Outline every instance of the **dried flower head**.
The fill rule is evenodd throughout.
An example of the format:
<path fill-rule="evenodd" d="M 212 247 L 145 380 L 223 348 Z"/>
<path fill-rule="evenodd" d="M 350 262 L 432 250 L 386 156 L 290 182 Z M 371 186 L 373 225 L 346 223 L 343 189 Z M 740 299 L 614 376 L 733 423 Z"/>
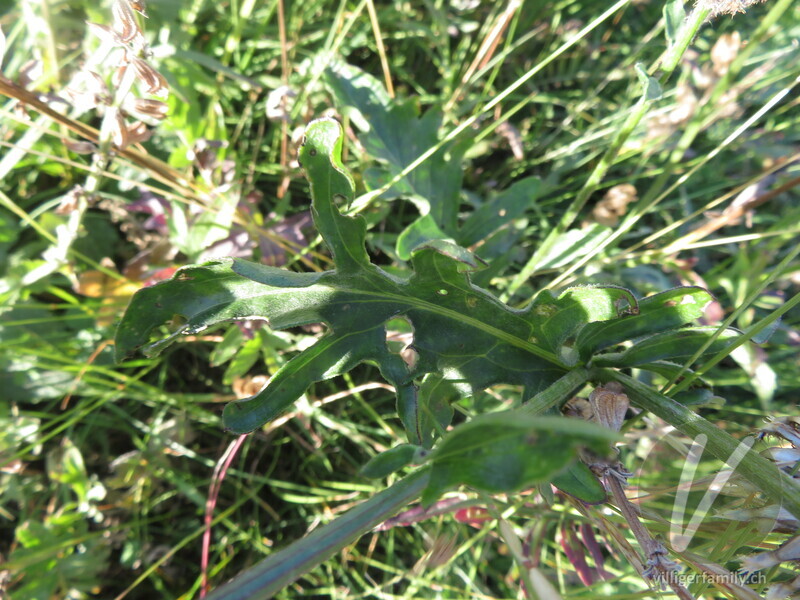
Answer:
<path fill-rule="evenodd" d="M 606 226 L 613 227 L 617 225 L 619 221 L 619 217 L 625 214 L 627 205 L 634 202 L 638 199 L 636 188 L 630 184 L 620 184 L 609 189 L 602 200 L 594 207 L 593 212 L 594 219 L 599 223 Z"/>
<path fill-rule="evenodd" d="M 146 10 L 146 4 L 144 0 L 128 0 L 128 4 L 132 9 L 140 14 L 144 17 L 147 17 Z"/>
<path fill-rule="evenodd" d="M 124 42 L 116 32 L 110 27 L 106 25 L 91 22 L 87 22 L 87 26 L 90 32 L 96 36 L 101 42 L 110 46 L 124 46 Z"/>
<path fill-rule="evenodd" d="M 796 448 L 800 448 L 800 417 L 789 416 L 777 419 L 770 419 L 767 425 L 763 428 L 759 434 L 759 439 L 769 435 L 773 435 L 781 437 L 788 441 Z"/>
<path fill-rule="evenodd" d="M 281 86 L 271 91 L 267 98 L 265 109 L 267 118 L 274 121 L 289 121 L 289 111 L 291 104 L 291 99 L 297 96 L 297 93 L 288 86 Z"/>
<path fill-rule="evenodd" d="M 61 215 L 67 215 L 77 210 L 81 199 L 86 194 L 84 189 L 81 185 L 76 185 L 68 192 L 63 196 L 61 198 L 59 205 L 56 209 L 56 214 Z"/>
<path fill-rule="evenodd" d="M 800 561 L 800 536 L 790 539 L 777 549 L 773 551 L 756 554 L 745 557 L 742 562 L 742 571 L 746 573 L 750 573 L 776 566 L 783 562 L 789 562 Z"/>
<path fill-rule="evenodd" d="M 115 112 L 115 120 L 112 126 L 112 133 L 111 138 L 114 145 L 120 149 L 124 149 L 128 144 L 127 126 L 123 115 L 118 111 Z"/>
<path fill-rule="evenodd" d="M 728 71 L 730 64 L 734 61 L 742 46 L 741 36 L 737 30 L 732 33 L 723 34 L 717 41 L 711 49 L 710 56 L 713 66 L 714 71 L 717 75 L 722 76 Z"/>
<path fill-rule="evenodd" d="M 522 136 L 519 130 L 508 121 L 503 121 L 497 128 L 497 133 L 506 139 L 513 154 L 516 160 L 524 160 L 524 152 L 522 140 Z"/>
<path fill-rule="evenodd" d="M 593 420 L 603 426 L 616 432 L 620 430 L 630 403 L 628 398 L 620 384 L 615 382 L 611 382 L 593 390 L 589 397 L 589 401 L 592 407 L 593 413 Z"/>
<path fill-rule="evenodd" d="M 64 90 L 71 103 L 79 112 L 86 112 L 92 110 L 102 105 L 109 105 L 112 101 L 110 92 L 105 82 L 101 76 L 93 71 L 84 70 L 75 76 L 70 86 Z"/>
<path fill-rule="evenodd" d="M 747 8 L 765 1 L 766 0 L 698 0 L 694 6 L 711 10 L 711 16 L 714 17 L 724 14 L 733 15 L 746 12 Z"/>

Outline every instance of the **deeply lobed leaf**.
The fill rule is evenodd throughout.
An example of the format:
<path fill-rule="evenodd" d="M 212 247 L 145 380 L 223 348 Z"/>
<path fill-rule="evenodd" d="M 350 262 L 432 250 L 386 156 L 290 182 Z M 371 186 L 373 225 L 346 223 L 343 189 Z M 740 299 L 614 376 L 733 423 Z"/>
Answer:
<path fill-rule="evenodd" d="M 299 156 L 311 184 L 313 217 L 318 230 L 332 252 L 336 269 L 320 273 L 298 273 L 237 259 L 218 260 L 179 270 L 173 279 L 137 292 L 117 332 L 117 353 L 120 358 L 149 343 L 154 328 L 171 322 L 179 325 L 170 337 L 152 344 L 147 351 L 154 353 L 178 334 L 193 333 L 226 320 L 264 318 L 274 330 L 319 322 L 327 326 L 327 333 L 273 374 L 267 386 L 253 397 L 226 405 L 223 415 L 225 427 L 237 433 L 251 432 L 285 411 L 314 382 L 339 375 L 364 362 L 375 364 L 396 390 L 399 414 L 412 444 L 430 447 L 447 425 L 452 414 L 447 402 L 453 395 L 442 386 L 463 396 L 500 383 L 521 386 L 527 398 L 548 387 L 574 365 L 591 361 L 597 352 L 626 340 L 679 327 L 698 317 L 710 296 L 700 288 L 680 288 L 638 301 L 626 290 L 612 286 L 568 289 L 558 297 L 546 292 L 524 310 L 513 309 L 470 281 L 470 272 L 480 267 L 480 261 L 465 249 L 445 240 L 431 240 L 413 251 L 410 277 L 397 278 L 371 263 L 365 248 L 366 225 L 363 217 L 342 215 L 335 201 L 352 201 L 353 182 L 340 160 L 343 135 L 340 124 L 328 118 L 310 124 Z M 415 360 L 407 363 L 386 345 L 386 326 L 400 316 L 412 326 Z M 419 394 L 418 381 L 428 373 L 423 394 Z"/>

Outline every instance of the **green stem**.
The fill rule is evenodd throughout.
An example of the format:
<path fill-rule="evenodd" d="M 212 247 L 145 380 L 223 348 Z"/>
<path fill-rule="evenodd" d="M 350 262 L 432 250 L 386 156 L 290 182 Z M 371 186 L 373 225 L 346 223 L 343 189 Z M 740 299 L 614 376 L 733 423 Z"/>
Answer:
<path fill-rule="evenodd" d="M 588 381 L 589 375 L 588 371 L 583 368 L 577 368 L 572 370 L 544 390 L 522 405 L 519 410 L 520 413 L 532 415 L 540 414 L 549 408 L 571 397 L 574 392 Z"/>
<path fill-rule="evenodd" d="M 706 449 L 718 459 L 724 462 L 730 459 L 737 450 L 741 452 L 740 441 L 681 404 L 628 376 L 611 369 L 593 369 L 590 373 L 591 378 L 603 381 L 616 381 L 623 385 L 629 398 L 640 407 L 660 417 L 686 435 L 693 438 L 703 434 L 708 438 Z M 741 460 L 736 469 L 745 479 L 756 486 L 768 497 L 796 516 L 800 516 L 800 485 L 785 473 L 777 468 L 773 462 L 750 449 Z"/>
<path fill-rule="evenodd" d="M 419 469 L 326 525 L 315 530 L 303 538 L 272 554 L 267 558 L 215 590 L 208 596 L 208 600 L 252 600 L 269 598 L 382 522 L 396 514 L 399 510 L 417 498 L 428 483 L 430 469 Z"/>
<path fill-rule="evenodd" d="M 688 47 L 699 29 L 711 13 L 711 8 L 697 6 L 687 18 L 686 23 L 680 27 L 678 39 L 675 42 L 669 49 L 664 59 L 660 68 L 663 74 L 660 81 L 664 83 L 671 73 L 676 69 Z"/>

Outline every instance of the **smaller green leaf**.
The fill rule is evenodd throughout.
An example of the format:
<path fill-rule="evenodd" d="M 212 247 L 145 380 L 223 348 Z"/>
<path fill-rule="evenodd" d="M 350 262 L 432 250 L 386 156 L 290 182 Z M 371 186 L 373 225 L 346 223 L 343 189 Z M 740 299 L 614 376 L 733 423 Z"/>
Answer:
<path fill-rule="evenodd" d="M 244 375 L 253 367 L 259 358 L 262 346 L 262 339 L 259 334 L 244 342 L 224 373 L 223 379 L 223 383 L 227 385 L 231 385 L 235 379 Z"/>
<path fill-rule="evenodd" d="M 440 109 L 433 107 L 421 115 L 418 98 L 394 99 L 390 97 L 379 80 L 354 66 L 336 62 L 325 73 L 326 82 L 340 105 L 353 116 L 358 115 L 354 122 L 365 131 L 358 138 L 369 156 L 379 161 L 383 176 L 375 177 L 376 170 L 370 170 L 373 176 L 367 178 L 367 182 L 380 187 L 403 170 L 425 151 L 438 144 L 443 115 Z M 463 177 L 461 159 L 465 149 L 461 144 L 449 142 L 421 165 L 400 179 L 383 197 L 388 198 L 400 196 L 412 197 L 423 213 L 430 215 L 438 228 L 452 236 L 456 233 L 460 193 Z"/>
<path fill-rule="evenodd" d="M 215 367 L 225 363 L 235 356 L 245 340 L 242 331 L 239 327 L 234 325 L 230 327 L 221 340 L 213 349 L 209 358 L 210 365 Z"/>
<path fill-rule="evenodd" d="M 431 448 L 435 440 L 442 436 L 451 422 L 454 414 L 452 402 L 457 401 L 460 397 L 456 389 L 451 382 L 446 381 L 440 374 L 427 374 L 419 388 L 418 400 L 420 424 L 419 426 L 422 445 L 426 448 Z"/>
<path fill-rule="evenodd" d="M 710 293 L 700 287 L 689 286 L 671 289 L 640 300 L 638 314 L 634 314 L 609 321 L 590 323 L 581 330 L 576 339 L 576 345 L 583 360 L 587 360 L 597 351 L 622 342 L 686 325 L 702 316 L 705 307 L 713 298 Z"/>
<path fill-rule="evenodd" d="M 482 241 L 508 223 L 522 217 L 525 212 L 534 202 L 541 193 L 542 185 L 541 180 L 537 177 L 528 177 L 518 181 L 489 201 L 482 204 L 468 216 L 458 231 L 457 240 L 460 245 L 467 247 Z"/>
<path fill-rule="evenodd" d="M 560 490 L 588 504 L 599 504 L 606 501 L 606 492 L 603 486 L 597 477 L 583 462 L 576 462 L 552 479 L 552 484 Z"/>
<path fill-rule="evenodd" d="M 383 478 L 399 470 L 412 462 L 420 447 L 410 444 L 401 444 L 377 455 L 368 461 L 360 470 L 361 475 L 368 478 Z"/>
<path fill-rule="evenodd" d="M 661 333 L 641 340 L 635 341 L 632 347 L 621 353 L 598 356 L 594 359 L 594 366 L 628 367 L 637 366 L 661 360 L 685 361 L 692 357 L 711 337 L 717 333 L 718 327 L 693 327 Z M 704 352 L 701 357 L 714 354 L 733 344 L 742 333 L 730 327 L 720 334 L 717 338 Z"/>
<path fill-rule="evenodd" d="M 423 504 L 430 504 L 448 488 L 458 484 L 464 484 L 492 493 L 516 491 L 540 482 L 550 481 L 576 458 L 578 446 L 588 446 L 600 453 L 606 452 L 617 436 L 609 430 L 592 423 L 557 417 L 530 416 L 516 410 L 479 416 L 451 431 L 429 456 L 432 466 L 430 482 L 422 497 Z"/>
<path fill-rule="evenodd" d="M 416 248 L 418 250 L 431 249 L 442 255 L 459 262 L 458 273 L 471 272 L 480 269 L 486 266 L 485 262 L 479 257 L 470 251 L 450 241 L 442 239 L 433 239 Z"/>
<path fill-rule="evenodd" d="M 684 0 L 668 0 L 665 4 L 663 10 L 665 25 L 665 34 L 668 43 L 668 47 L 672 47 L 675 43 L 678 37 L 679 31 L 684 24 L 686 18 L 686 14 L 684 6 Z"/>
<path fill-rule="evenodd" d="M 714 394 L 713 391 L 707 388 L 696 388 L 681 392 L 673 396 L 672 399 L 686 406 L 693 405 L 707 405 L 711 404 L 718 405 L 724 405 L 725 399 Z"/>
<path fill-rule="evenodd" d="M 419 218 L 406 228 L 399 236 L 397 241 L 396 250 L 399 257 L 403 260 L 408 260 L 413 250 L 422 245 L 433 240 L 448 240 L 452 242 L 452 238 L 440 229 L 431 215 L 428 214 Z"/>
<path fill-rule="evenodd" d="M 547 302 L 545 294 L 540 295 L 541 301 L 532 310 L 541 318 L 540 325 L 544 337 L 553 351 L 560 353 L 562 344 L 576 333 L 588 323 L 614 319 L 626 313 L 638 311 L 638 304 L 633 294 L 627 289 L 614 286 L 599 286 L 595 287 L 577 287 L 568 289 L 555 299 Z"/>
<path fill-rule="evenodd" d="M 650 101 L 659 99 L 662 95 L 662 90 L 660 84 L 657 79 L 649 76 L 644 66 L 640 63 L 636 63 L 635 68 L 642 87 L 642 95 L 645 100 Z"/>

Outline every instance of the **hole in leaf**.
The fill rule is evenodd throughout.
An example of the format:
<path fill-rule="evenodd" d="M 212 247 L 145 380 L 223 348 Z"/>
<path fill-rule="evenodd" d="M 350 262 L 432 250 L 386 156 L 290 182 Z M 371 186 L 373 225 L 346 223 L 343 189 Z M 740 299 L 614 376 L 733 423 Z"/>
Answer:
<path fill-rule="evenodd" d="M 391 319 L 385 323 L 386 339 L 386 346 L 390 353 L 398 354 L 410 369 L 416 365 L 418 358 L 418 354 L 412 347 L 414 340 L 414 330 L 413 325 L 408 317 L 400 316 Z"/>
<path fill-rule="evenodd" d="M 442 288 L 442 289 L 437 290 L 437 294 L 444 296 L 445 296 L 449 293 L 447 289 Z"/>

